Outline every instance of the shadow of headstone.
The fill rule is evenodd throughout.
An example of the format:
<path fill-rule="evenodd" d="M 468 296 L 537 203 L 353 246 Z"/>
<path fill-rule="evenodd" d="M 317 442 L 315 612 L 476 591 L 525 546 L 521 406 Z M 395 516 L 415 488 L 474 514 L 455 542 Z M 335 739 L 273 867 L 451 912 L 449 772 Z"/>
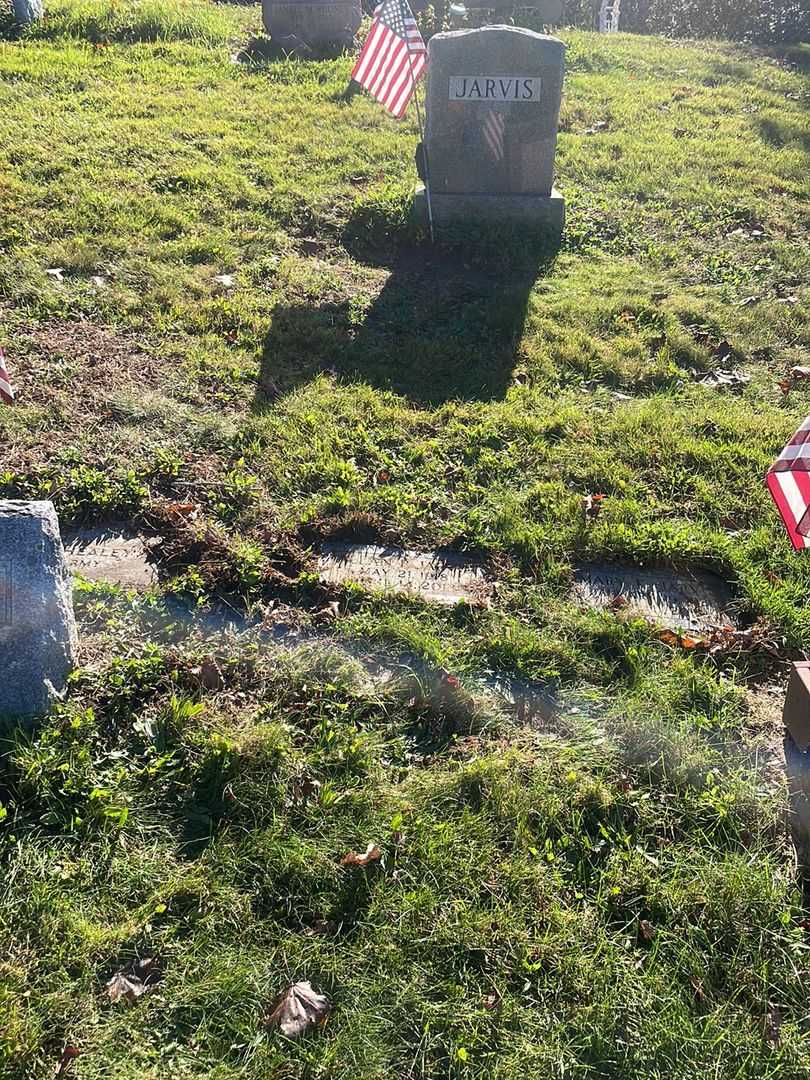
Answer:
<path fill-rule="evenodd" d="M 540 275 L 547 273 L 554 256 L 546 252 L 498 260 L 497 265 L 472 265 L 463 249 L 451 254 L 412 248 L 394 255 L 385 284 L 361 318 L 350 298 L 313 305 L 280 305 L 274 310 L 271 329 L 264 343 L 255 406 L 260 411 L 279 396 L 325 371 L 343 379 L 362 382 L 403 395 L 418 404 L 437 405 L 452 399 L 487 400 L 502 398 L 510 384 L 531 291 Z"/>

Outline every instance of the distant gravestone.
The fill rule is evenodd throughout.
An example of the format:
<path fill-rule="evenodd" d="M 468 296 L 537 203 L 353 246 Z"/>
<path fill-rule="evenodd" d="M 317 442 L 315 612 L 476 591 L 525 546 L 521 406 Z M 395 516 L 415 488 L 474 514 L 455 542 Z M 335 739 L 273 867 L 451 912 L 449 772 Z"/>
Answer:
<path fill-rule="evenodd" d="M 262 0 L 264 26 L 274 43 L 284 50 L 306 56 L 312 52 L 351 47 L 362 20 L 361 0 Z"/>
<path fill-rule="evenodd" d="M 474 604 L 482 602 L 492 592 L 482 564 L 474 560 L 455 553 L 431 552 L 427 553 L 373 545 L 363 545 L 332 542 L 324 545 L 319 561 L 319 573 L 323 583 L 336 584 L 357 583 L 370 589 L 411 595 L 432 602 L 448 606 L 463 601 Z"/>
<path fill-rule="evenodd" d="M 731 592 L 727 584 L 714 575 L 702 573 L 691 575 L 679 574 L 664 570 L 645 570 L 609 564 L 594 564 L 577 568 L 574 573 L 574 595 L 585 604 L 603 609 L 620 607 L 674 629 L 702 632 L 713 626 L 733 624 Z"/>
<path fill-rule="evenodd" d="M 435 34 L 428 45 L 425 142 L 420 158 L 422 179 L 428 178 L 434 220 L 494 223 L 508 218 L 541 227 L 555 237 L 561 234 L 564 221 L 564 199 L 553 187 L 555 154 L 564 69 L 564 44 L 556 38 L 517 27 L 493 26 Z M 428 211 L 423 187 L 417 191 L 415 210 L 422 216 Z"/>
<path fill-rule="evenodd" d="M 15 21 L 19 24 L 24 26 L 40 20 L 44 17 L 44 8 L 42 0 L 12 0 L 12 6 Z"/>
<path fill-rule="evenodd" d="M 56 513 L 51 502 L 0 501 L 0 649 L 2 653 L 2 676 L 0 680 L 0 718 L 29 717 L 44 713 L 63 690 L 73 665 L 76 636 L 71 593 L 71 580 L 65 560 Z"/>

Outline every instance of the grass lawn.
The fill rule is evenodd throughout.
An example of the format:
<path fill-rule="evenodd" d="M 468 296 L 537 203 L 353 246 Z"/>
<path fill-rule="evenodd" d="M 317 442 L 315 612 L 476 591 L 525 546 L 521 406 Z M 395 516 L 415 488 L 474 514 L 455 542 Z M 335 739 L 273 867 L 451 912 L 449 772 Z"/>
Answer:
<path fill-rule="evenodd" d="M 810 383 L 785 378 L 810 360 L 810 52 L 799 48 L 787 59 L 728 45 L 566 32 L 567 70 L 557 165 L 569 217 L 562 249 L 552 256 L 524 237 L 440 238 L 435 250 L 409 224 L 416 119 L 394 122 L 366 97 L 340 101 L 352 60 L 233 62 L 261 21 L 259 9 L 177 1 L 54 0 L 46 22 L 21 38 L 0 37 L 0 335 L 19 402 L 0 411 L 0 497 L 53 498 L 64 525 L 121 520 L 157 537 L 161 586 L 143 596 L 85 582 L 75 590 L 82 659 L 65 704 L 30 734 L 6 738 L 0 758 L 0 1076 L 5 1080 L 52 1078 L 66 1045 L 79 1051 L 63 1074 L 85 1080 L 403 1080 L 407 1078 L 798 1078 L 810 1074 L 810 915 L 785 826 L 786 790 L 773 763 L 780 707 L 762 689 L 783 683 L 786 661 L 810 648 L 810 563 L 793 554 L 762 482 L 765 469 L 810 409 Z M 670 644 L 645 620 L 582 608 L 569 594 L 572 566 L 596 559 L 714 571 L 731 584 L 750 642 L 714 655 Z M 315 552 L 327 536 L 473 551 L 489 562 L 500 583 L 490 606 L 448 609 L 317 584 Z M 265 1024 L 277 993 L 302 978 L 333 1001 L 327 1025 L 293 1042 Z M 146 957 L 155 957 L 155 982 L 133 1006 L 108 1001 L 106 981 Z M 491 689 L 492 672 L 556 698 L 553 711 L 510 704 Z M 375 842 L 382 858 L 366 868 L 341 866 L 341 857 Z M 751 380 L 730 390 L 703 380 L 718 369 L 741 369 Z M 597 518 L 583 515 L 583 497 L 604 494 Z M 273 641 L 288 628 L 301 646 Z"/>

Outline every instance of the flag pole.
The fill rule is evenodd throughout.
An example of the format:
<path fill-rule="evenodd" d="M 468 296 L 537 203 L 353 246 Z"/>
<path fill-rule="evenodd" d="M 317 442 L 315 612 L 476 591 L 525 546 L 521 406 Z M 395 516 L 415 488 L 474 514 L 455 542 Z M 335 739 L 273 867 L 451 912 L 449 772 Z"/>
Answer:
<path fill-rule="evenodd" d="M 422 146 L 422 159 L 424 163 L 426 200 L 431 243 L 435 243 L 434 226 L 430 187 L 428 155 L 417 86 L 413 71 L 412 55 L 409 40 L 406 35 L 406 42 L 408 53 L 409 65 L 417 114 L 418 127 Z"/>

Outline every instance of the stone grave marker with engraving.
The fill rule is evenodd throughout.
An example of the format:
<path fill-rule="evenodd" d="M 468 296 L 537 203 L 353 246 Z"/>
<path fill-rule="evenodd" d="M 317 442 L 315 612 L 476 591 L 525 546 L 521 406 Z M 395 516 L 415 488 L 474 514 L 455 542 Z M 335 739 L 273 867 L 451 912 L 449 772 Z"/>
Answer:
<path fill-rule="evenodd" d="M 319 574 L 323 582 L 333 584 L 357 583 L 369 589 L 412 595 L 431 602 L 451 606 L 463 600 L 472 604 L 484 602 L 491 592 L 491 584 L 482 565 L 474 560 L 455 553 L 433 552 L 427 553 L 380 546 L 331 542 L 324 544 L 319 561 Z"/>
<path fill-rule="evenodd" d="M 565 45 L 556 38 L 518 27 L 492 26 L 442 33 L 432 36 L 428 48 L 425 141 L 418 158 L 422 180 L 428 175 L 434 221 L 499 222 L 507 218 L 544 228 L 552 239 L 558 239 L 564 224 L 564 199 L 553 187 L 555 153 L 563 78 Z M 428 210 L 424 186 L 416 191 L 415 212 L 424 219 Z"/>
<path fill-rule="evenodd" d="M 105 582 L 129 588 L 146 588 L 157 583 L 157 574 L 149 559 L 150 549 L 140 536 L 120 527 L 115 526 L 104 529 L 83 529 L 67 531 L 64 538 L 65 553 L 70 571 L 90 581 Z"/>
<path fill-rule="evenodd" d="M 577 567 L 574 572 L 573 594 L 582 602 L 590 606 L 606 609 L 622 603 L 628 611 L 653 620 L 669 628 L 702 632 L 719 625 L 734 625 L 732 597 L 728 585 L 716 576 L 704 573 L 689 575 L 663 570 L 646 570 L 611 564 L 593 564 Z"/>
<path fill-rule="evenodd" d="M 0 649 L 4 655 L 0 680 L 0 718 L 30 717 L 43 713 L 63 691 L 73 665 L 76 635 L 72 604 L 71 582 L 60 537 L 58 521 L 52 502 L 0 501 Z"/>

